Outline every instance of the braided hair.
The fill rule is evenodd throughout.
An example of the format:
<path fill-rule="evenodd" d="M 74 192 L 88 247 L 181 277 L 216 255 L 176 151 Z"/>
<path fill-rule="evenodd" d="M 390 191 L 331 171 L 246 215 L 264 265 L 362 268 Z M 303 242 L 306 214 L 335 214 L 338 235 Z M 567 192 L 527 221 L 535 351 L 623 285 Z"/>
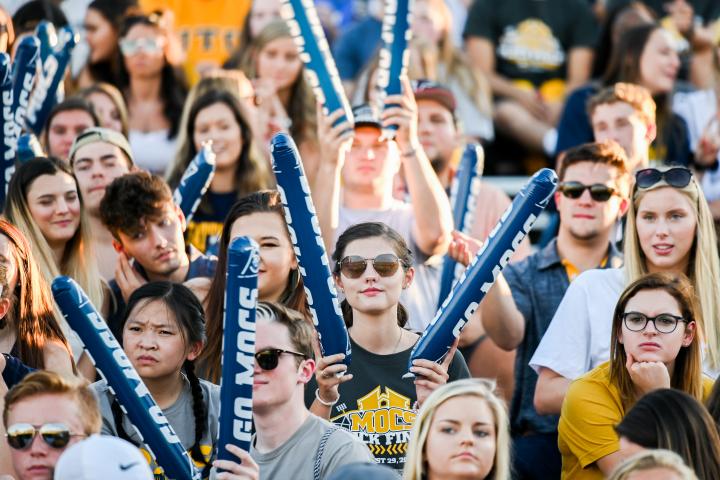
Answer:
<path fill-rule="evenodd" d="M 206 343 L 204 310 L 196 296 L 186 287 L 180 284 L 164 281 L 147 283 L 133 292 L 129 299 L 122 323 L 122 329 L 131 313 L 137 307 L 143 308 L 147 303 L 154 301 L 161 301 L 173 315 L 179 327 L 186 346 L 198 342 Z M 199 379 L 195 373 L 194 361 L 185 360 L 182 367 L 191 389 L 194 420 L 195 424 L 195 435 L 194 442 L 189 451 L 192 458 L 196 463 L 203 465 L 202 478 L 206 477 L 212 465 L 201 452 L 200 443 L 207 429 L 208 410 Z M 121 407 L 118 401 L 114 399 L 111 406 L 113 417 L 119 437 L 132 443 L 122 424 L 123 414 Z"/>

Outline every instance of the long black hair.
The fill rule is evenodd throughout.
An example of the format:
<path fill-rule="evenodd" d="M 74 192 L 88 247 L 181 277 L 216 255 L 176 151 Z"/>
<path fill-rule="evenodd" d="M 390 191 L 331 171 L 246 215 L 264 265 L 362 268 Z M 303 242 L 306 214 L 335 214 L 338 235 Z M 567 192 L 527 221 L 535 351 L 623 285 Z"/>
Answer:
<path fill-rule="evenodd" d="M 164 281 L 147 283 L 135 290 L 129 298 L 121 326 L 123 328 L 133 310 L 143 302 L 161 301 L 174 316 L 186 346 L 198 342 L 206 343 L 205 321 L 203 308 L 196 296 L 185 285 Z M 205 469 L 209 469 L 210 465 L 201 452 L 200 443 L 207 425 L 208 410 L 199 380 L 195 373 L 194 362 L 186 359 L 182 367 L 191 386 L 195 427 L 195 440 L 190 449 L 190 454 L 194 461 L 205 465 Z M 119 437 L 132 442 L 122 425 L 123 415 L 118 402 L 115 398 L 111 406 L 113 415 Z"/>
<path fill-rule="evenodd" d="M 332 257 L 335 263 L 334 274 L 337 278 L 340 274 L 340 261 L 344 258 L 347 245 L 353 241 L 362 239 L 378 237 L 382 238 L 390 243 L 395 254 L 399 258 L 404 272 L 411 267 L 413 262 L 413 256 L 404 238 L 396 231 L 387 225 L 381 222 L 367 222 L 354 225 L 350 227 L 341 234 L 336 243 L 335 250 Z M 347 327 L 351 327 L 353 323 L 353 315 L 352 308 L 345 298 L 341 303 L 341 307 L 344 319 Z M 404 306 L 398 302 L 397 317 L 398 326 L 404 327 L 408 320 L 408 313 Z"/>

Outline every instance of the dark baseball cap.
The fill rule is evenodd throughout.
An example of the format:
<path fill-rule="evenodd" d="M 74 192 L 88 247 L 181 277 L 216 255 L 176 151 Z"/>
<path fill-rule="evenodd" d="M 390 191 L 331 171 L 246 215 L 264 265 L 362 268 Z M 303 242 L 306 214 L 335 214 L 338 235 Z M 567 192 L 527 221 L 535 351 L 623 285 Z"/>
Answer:
<path fill-rule="evenodd" d="M 382 126 L 379 115 L 375 109 L 370 104 L 361 104 L 352 108 L 352 112 L 354 117 L 354 127 L 365 126 L 373 126 L 381 130 Z"/>
<path fill-rule="evenodd" d="M 413 81 L 413 89 L 416 101 L 419 100 L 431 100 L 437 102 L 447 109 L 454 115 L 457 104 L 455 97 L 451 90 L 443 84 L 433 81 L 425 79 Z"/>

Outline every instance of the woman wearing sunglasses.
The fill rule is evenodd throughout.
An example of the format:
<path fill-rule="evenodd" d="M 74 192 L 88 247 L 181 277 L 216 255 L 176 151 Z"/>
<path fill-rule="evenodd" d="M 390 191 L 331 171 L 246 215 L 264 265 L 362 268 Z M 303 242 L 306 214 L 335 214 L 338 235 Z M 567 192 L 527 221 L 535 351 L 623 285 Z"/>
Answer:
<path fill-rule="evenodd" d="M 258 282 L 258 301 L 277 302 L 303 315 L 307 319 L 311 318 L 302 280 L 285 220 L 280 194 L 276 191 L 264 190 L 249 195 L 241 199 L 232 207 L 225 220 L 220 241 L 218 263 L 215 275 L 212 280 L 205 278 L 194 279 L 187 283 L 202 300 L 206 313 L 208 340 L 207 344 L 199 358 L 200 376 L 214 383 L 219 383 L 222 369 L 221 365 L 224 299 L 226 287 L 227 251 L 230 240 L 240 236 L 247 236 L 258 242 L 260 259 Z"/>
<path fill-rule="evenodd" d="M 625 286 L 647 273 L 668 272 L 687 275 L 695 288 L 703 318 L 708 320 L 699 328 L 699 334 L 705 344 L 704 357 L 706 372 L 711 373 L 720 371 L 720 328 L 717 323 L 720 313 L 720 270 L 713 219 L 704 196 L 691 171 L 683 167 L 664 167 L 638 170 L 627 217 L 625 236 L 625 266 L 621 269 L 591 270 L 583 273 L 570 285 L 535 353 L 529 363 L 539 374 L 534 400 L 537 411 L 542 414 L 558 413 L 570 382 L 609 359 L 611 329 L 612 307 Z"/>
<path fill-rule="evenodd" d="M 562 478 L 605 478 L 624 457 L 635 452 L 621 451 L 617 432 L 613 429 L 640 397 L 656 389 L 673 388 L 684 392 L 701 402 L 710 394 L 713 382 L 702 374 L 701 335 L 704 317 L 695 300 L 695 292 L 689 280 L 683 274 L 653 273 L 634 281 L 621 295 L 612 317 L 611 332 L 610 359 L 572 383 L 563 404 L 558 428 L 559 434 L 558 446 L 563 459 Z"/>
<path fill-rule="evenodd" d="M 208 476 L 215 453 L 215 445 L 218 433 L 219 399 L 219 386 L 197 378 L 194 371 L 194 361 L 202 350 L 205 340 L 205 326 L 203 310 L 195 295 L 183 285 L 166 282 L 152 282 L 144 285 L 133 292 L 128 301 L 122 332 L 122 345 L 127 356 L 189 454 L 198 467 L 202 469 L 204 479 Z M 102 433 L 120 437 L 148 451 L 104 380 L 92 385 L 98 395 L 103 421 Z M 151 464 L 153 471 L 157 469 L 156 465 Z"/>
<path fill-rule="evenodd" d="M 403 328 L 408 319 L 406 311 L 399 301 L 402 290 L 408 288 L 413 279 L 412 256 L 404 239 L 387 225 L 373 222 L 353 225 L 338 237 L 333 257 L 335 282 L 345 298 L 341 305 L 352 348 L 352 360 L 349 366 L 343 364 L 343 353 L 321 358 L 318 362 L 315 378 L 306 388 L 306 402 L 314 413 L 348 429 L 366 443 L 378 461 L 396 469 L 403 469 L 406 445 L 417 409 L 433 390 L 450 381 L 470 376 L 466 364 L 454 346 L 441 364 L 426 360 L 416 360 L 410 371 L 415 375 L 414 379 L 402 377 L 407 373 L 411 349 L 419 339 L 418 335 Z"/>
<path fill-rule="evenodd" d="M 178 54 L 174 52 L 174 45 L 172 33 L 168 31 L 167 19 L 156 13 L 147 16 L 143 15 L 131 16 L 126 19 L 121 32 L 120 49 L 122 58 L 119 63 L 120 67 L 118 85 L 126 99 L 129 116 L 129 139 L 137 165 L 155 174 L 163 175 L 174 156 L 176 148 L 175 139 L 177 135 L 184 101 L 187 91 L 182 72 L 178 66 L 179 62 Z"/>

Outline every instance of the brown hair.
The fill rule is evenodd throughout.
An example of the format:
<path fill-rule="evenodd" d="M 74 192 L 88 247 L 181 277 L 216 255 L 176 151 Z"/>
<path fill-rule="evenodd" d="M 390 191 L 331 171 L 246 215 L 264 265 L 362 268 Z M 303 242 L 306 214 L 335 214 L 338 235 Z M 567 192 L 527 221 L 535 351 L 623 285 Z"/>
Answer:
<path fill-rule="evenodd" d="M 163 207 L 166 203 L 172 203 L 172 193 L 168 186 L 162 178 L 145 171 L 136 171 L 124 175 L 113 180 L 107 188 L 100 205 L 100 216 L 103 223 L 115 238 L 119 240 L 119 232 L 132 235 L 141 229 L 141 220 L 146 219 L 152 219 L 159 216 Z"/>
<path fill-rule="evenodd" d="M 257 311 L 257 320 L 261 319 L 277 322 L 287 327 L 292 345 L 296 352 L 301 354 L 307 359 L 314 359 L 315 332 L 310 324 L 302 314 L 279 303 L 275 302 L 258 302 Z"/>
<path fill-rule="evenodd" d="M 628 286 L 620 296 L 613 317 L 610 351 L 610 381 L 618 388 L 623 406 L 627 408 L 637 400 L 634 385 L 626 366 L 627 358 L 625 350 L 619 342 L 626 305 L 639 291 L 652 290 L 661 290 L 671 295 L 677 302 L 687 326 L 691 322 L 696 322 L 696 334 L 691 344 L 687 347 L 682 347 L 675 360 L 675 366 L 671 380 L 671 387 L 687 393 L 702 403 L 703 392 L 700 338 L 701 340 L 703 329 L 702 313 L 697 303 L 693 286 L 684 274 L 653 273 L 640 278 Z"/>
<path fill-rule="evenodd" d="M 8 425 L 8 415 L 12 406 L 26 399 L 41 395 L 50 394 L 65 395 L 75 402 L 81 415 L 80 419 L 84 428 L 84 434 L 88 435 L 100 433 L 102 425 L 102 419 L 96 398 L 85 382 L 75 378 L 64 377 L 54 372 L 44 370 L 30 373 L 19 383 L 10 389 L 5 398 L 5 404 L 3 412 L 3 421 L 6 429 Z"/>
<path fill-rule="evenodd" d="M 588 100 L 587 108 L 588 116 L 591 118 L 595 110 L 599 105 L 623 102 L 631 106 L 639 115 L 647 126 L 652 126 L 656 125 L 656 105 L 649 91 L 644 87 L 631 83 L 618 82 L 611 86 L 604 88 L 594 95 Z"/>
<path fill-rule="evenodd" d="M 618 143 L 613 140 L 606 140 L 602 142 L 586 143 L 570 148 L 563 153 L 559 168 L 559 180 L 563 180 L 567 170 L 572 165 L 583 162 L 588 162 L 604 164 L 610 167 L 615 167 L 618 171 L 618 176 L 615 182 L 623 186 L 623 193 L 626 197 L 629 186 L 629 161 L 624 150 Z"/>

